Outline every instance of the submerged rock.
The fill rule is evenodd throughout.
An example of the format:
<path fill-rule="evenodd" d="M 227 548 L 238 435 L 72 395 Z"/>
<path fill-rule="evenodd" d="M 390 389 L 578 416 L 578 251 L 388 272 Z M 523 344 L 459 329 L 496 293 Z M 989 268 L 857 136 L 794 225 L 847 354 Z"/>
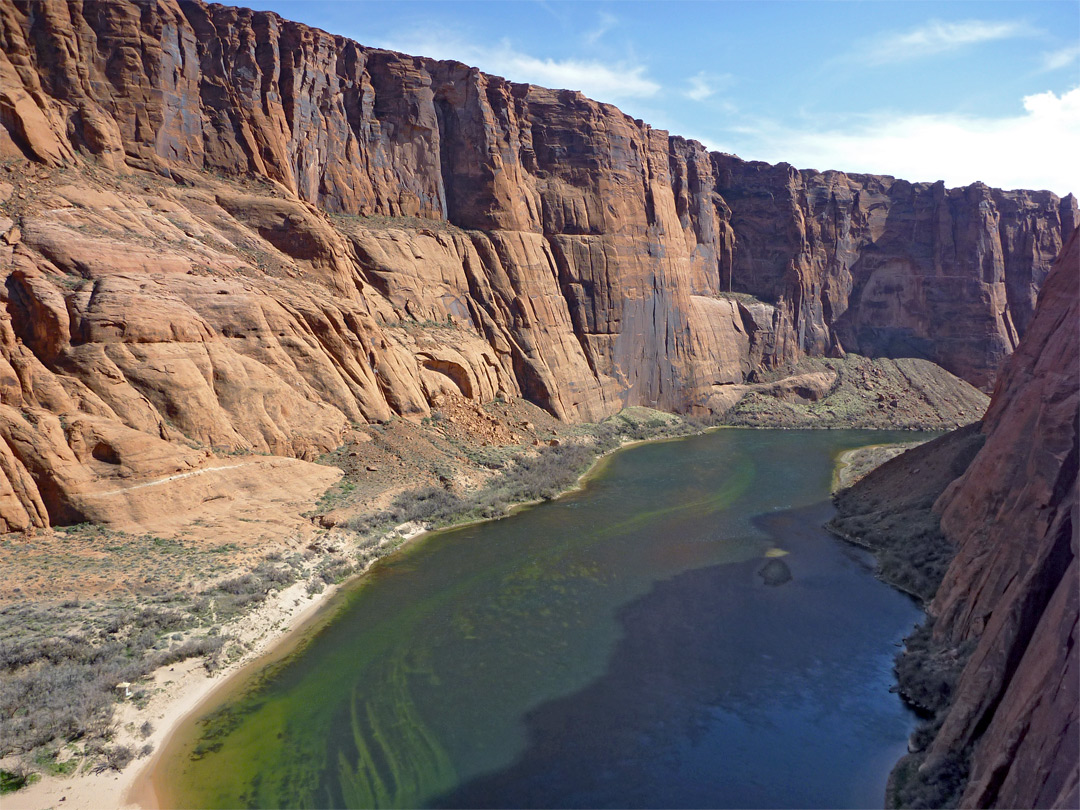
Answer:
<path fill-rule="evenodd" d="M 766 585 L 773 586 L 778 586 L 786 583 L 792 580 L 792 575 L 789 567 L 782 559 L 774 557 L 768 560 L 762 568 L 758 571 L 758 575 L 762 577 Z"/>

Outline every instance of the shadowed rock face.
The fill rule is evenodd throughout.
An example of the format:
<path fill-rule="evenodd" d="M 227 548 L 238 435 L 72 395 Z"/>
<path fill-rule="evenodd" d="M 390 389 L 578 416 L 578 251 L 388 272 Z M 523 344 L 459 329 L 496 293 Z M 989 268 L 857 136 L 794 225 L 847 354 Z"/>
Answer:
<path fill-rule="evenodd" d="M 1080 668 L 1077 633 L 1080 608 L 1080 574 L 1077 565 L 1080 495 L 1077 488 L 1080 424 L 1080 230 L 1075 230 L 1044 285 L 1033 320 L 1015 352 L 1007 360 L 981 427 L 973 424 L 891 459 L 837 498 L 838 515 L 832 526 L 879 551 L 883 577 L 911 588 L 930 602 L 933 639 L 910 645 L 898 669 L 902 688 L 923 694 L 940 680 L 942 667 L 963 666 L 954 684 L 933 694 L 940 727 L 931 743 L 900 766 L 899 798 L 941 796 L 941 773 L 950 773 L 971 754 L 969 777 L 960 802 L 961 807 L 1076 807 L 1080 796 Z"/>
<path fill-rule="evenodd" d="M 730 207 L 735 246 L 729 266 L 720 272 L 735 288 L 772 300 L 785 299 L 797 350 L 820 355 L 838 342 L 846 349 L 870 356 L 913 356 L 931 360 L 982 388 L 991 387 L 1001 360 L 1012 351 L 1031 320 L 1039 287 L 1062 246 L 1062 237 L 1079 223 L 1074 196 L 1061 200 L 1049 192 L 1003 191 L 979 184 L 947 190 L 942 182 L 914 184 L 889 177 L 795 170 L 789 166 L 746 162 L 732 156 L 713 154 L 717 188 Z"/>
<path fill-rule="evenodd" d="M 753 371 L 841 350 L 929 358 L 979 386 L 988 386 L 1029 320 L 1036 291 L 1076 214 L 1076 201 L 1043 192 L 1002 192 L 977 185 L 964 189 L 745 162 L 655 129 L 578 93 L 514 84 L 463 65 L 375 50 L 266 13 L 193 2 L 2 1 L 0 9 L 0 156 L 12 171 L 0 181 L 2 404 L 13 409 L 0 425 L 12 458 L 3 468 L 20 507 L 0 527 L 25 528 L 57 519 L 102 519 L 76 496 L 81 474 L 58 472 L 72 450 L 76 415 L 113 425 L 94 480 L 169 475 L 194 464 L 184 443 L 312 458 L 337 445 L 347 422 L 426 417 L 436 396 L 449 392 L 484 402 L 500 394 L 527 397 L 563 420 L 597 419 L 630 404 L 701 413 L 719 407 Z M 162 443 L 137 470 L 123 444 L 137 440 Z"/>
<path fill-rule="evenodd" d="M 778 305 L 765 316 L 771 336 L 761 358 L 772 365 L 843 347 L 869 355 L 925 357 L 981 387 L 991 387 L 1000 360 L 1012 350 L 1031 318 L 1038 287 L 1077 217 L 1076 200 L 1042 192 L 1004 192 L 977 184 L 964 188 L 746 162 L 667 134 L 574 92 L 514 84 L 463 65 L 375 50 L 266 13 L 193 3 L 49 2 L 4 4 L 2 109 L 9 147 L 59 165 L 87 151 L 118 171 L 132 165 L 168 174 L 189 167 L 270 178 L 300 199 L 334 213 L 421 216 L 503 235 L 494 248 L 517 274 L 551 273 L 562 317 L 570 319 L 578 357 L 595 373 L 594 398 L 630 391 L 632 400 L 675 408 L 694 403 L 713 376 L 705 370 L 716 358 L 694 342 L 704 330 L 690 298 L 733 288 Z"/>
<path fill-rule="evenodd" d="M 562 419 L 600 418 L 628 404 L 702 412 L 755 370 L 840 351 L 929 359 L 982 388 L 993 386 L 1001 360 L 1020 346 L 997 385 L 981 453 L 937 503 L 943 529 L 960 549 L 932 606 L 939 641 L 979 640 L 930 757 L 976 744 L 966 804 L 1016 806 L 1077 803 L 1077 714 L 1077 238 L 1049 280 L 1049 265 L 1079 221 L 1075 197 L 974 185 L 964 188 L 746 162 L 663 132 L 576 93 L 514 84 L 463 65 L 375 50 L 268 14 L 190 2 L 0 0 L 0 234 L 0 531 L 79 521 L 137 521 L 147 510 L 217 497 L 207 463 L 215 448 L 311 458 L 339 444 L 347 423 L 424 416 L 446 392 L 482 401 L 501 395 L 528 397 Z M 156 486 L 175 477 L 187 490 Z"/>
<path fill-rule="evenodd" d="M 972 774 L 961 806 L 1075 807 L 1080 799 L 1080 673 L 1077 643 L 1079 574 L 1077 566 L 1080 495 L 1077 489 L 1080 405 L 1080 233 L 1076 231 L 1045 284 L 1034 319 L 1022 343 L 1004 367 L 984 422 L 985 444 L 963 476 L 950 485 L 935 504 L 945 533 L 959 549 L 931 606 L 937 638 L 956 644 L 976 637 L 979 642 L 956 687 L 954 703 L 930 751 L 931 758 L 975 744 Z"/>

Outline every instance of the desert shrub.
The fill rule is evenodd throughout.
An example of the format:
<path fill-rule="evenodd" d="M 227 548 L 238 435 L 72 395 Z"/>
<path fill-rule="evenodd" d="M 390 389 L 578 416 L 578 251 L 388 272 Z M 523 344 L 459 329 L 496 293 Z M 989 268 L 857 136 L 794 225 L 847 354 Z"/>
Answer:
<path fill-rule="evenodd" d="M 280 567 L 264 562 L 257 567 L 253 573 L 255 577 L 262 581 L 265 585 L 275 587 L 283 587 L 292 584 L 297 579 L 295 570 L 289 567 Z"/>
<path fill-rule="evenodd" d="M 922 712 L 933 717 L 944 713 L 951 703 L 955 685 L 974 648 L 974 639 L 955 647 L 933 640 L 933 620 L 929 619 L 905 639 L 905 649 L 896 656 L 895 669 L 898 682 L 906 699 Z"/>
<path fill-rule="evenodd" d="M 136 627 L 144 628 L 156 632 L 167 632 L 181 627 L 185 624 L 184 614 L 176 610 L 166 610 L 150 607 L 142 610 L 131 619 Z"/>
<path fill-rule="evenodd" d="M 442 487 L 431 486 L 404 493 L 394 500 L 390 513 L 397 522 L 416 521 L 439 523 L 445 520 L 459 510 L 463 504 L 460 498 Z"/>
<path fill-rule="evenodd" d="M 136 612 L 122 606 L 103 616 L 95 629 L 91 622 L 82 633 L 50 634 L 51 626 L 31 622 L 18 628 L 19 635 L 12 628 L 0 646 L 0 756 L 35 750 L 59 740 L 91 739 L 105 735 L 111 726 L 118 682 L 136 682 L 155 668 L 195 656 L 213 655 L 221 646 L 221 639 L 200 638 L 169 647 L 162 631 L 185 624 L 184 612 L 151 607 Z M 53 624 L 62 626 L 65 617 L 59 615 Z"/>
<path fill-rule="evenodd" d="M 135 757 L 135 751 L 130 745 L 117 745 L 106 750 L 105 757 L 108 767 L 116 771 L 122 771 Z"/>
<path fill-rule="evenodd" d="M 211 656 L 217 653 L 225 643 L 225 638 L 218 635 L 193 638 L 175 647 L 170 648 L 154 657 L 148 668 L 152 670 L 159 667 L 171 665 L 190 658 Z"/>
<path fill-rule="evenodd" d="M 320 566 L 317 577 L 327 584 L 334 584 L 342 581 L 352 574 L 355 570 L 355 566 L 346 559 L 340 557 L 336 557 L 328 560 Z"/>
<path fill-rule="evenodd" d="M 146 673 L 146 664 L 121 657 L 105 662 L 73 662 L 35 667 L 0 681 L 0 755 L 29 751 L 59 738 L 70 740 L 86 736 L 101 736 L 111 724 L 116 683 L 137 679 Z"/>
<path fill-rule="evenodd" d="M 17 765 L 9 769 L 0 769 L 0 795 L 4 795 L 21 789 L 37 780 L 38 776 L 23 765 Z"/>
<path fill-rule="evenodd" d="M 893 792 L 889 799 L 892 807 L 913 808 L 911 810 L 948 809 L 957 807 L 968 778 L 971 752 L 968 748 L 961 752 L 950 752 L 940 759 L 927 764 L 924 756 L 906 757 L 897 767 L 893 780 Z"/>
<path fill-rule="evenodd" d="M 216 590 L 226 594 L 237 595 L 249 594 L 255 592 L 261 587 L 263 583 L 251 574 L 247 574 L 242 576 L 220 582 L 216 585 Z"/>

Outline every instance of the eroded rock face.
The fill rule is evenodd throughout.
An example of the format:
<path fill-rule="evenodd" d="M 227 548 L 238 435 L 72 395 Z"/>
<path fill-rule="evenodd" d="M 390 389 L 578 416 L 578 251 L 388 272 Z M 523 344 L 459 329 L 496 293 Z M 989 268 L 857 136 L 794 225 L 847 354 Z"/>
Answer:
<path fill-rule="evenodd" d="M 955 644 L 977 637 L 978 644 L 958 683 L 954 703 L 930 751 L 931 758 L 975 744 L 972 774 L 961 806 L 1072 807 L 1078 805 L 1080 772 L 1080 668 L 1078 664 L 1078 575 L 1077 563 L 1080 498 L 1077 487 L 1080 407 L 1080 231 L 1075 231 L 1043 288 L 1036 314 L 1023 341 L 1005 366 L 984 421 L 985 444 L 963 476 L 947 488 L 935 506 L 946 534 L 959 549 L 931 606 L 937 637 Z"/>
<path fill-rule="evenodd" d="M 1080 798 L 1080 664 L 1077 643 L 1080 585 L 1077 557 L 1080 497 L 1077 487 L 1080 428 L 1080 230 L 1075 230 L 1046 282 L 1027 333 L 1005 365 L 982 425 L 970 425 L 891 459 L 837 498 L 836 531 L 876 549 L 883 578 L 928 599 L 931 622 L 911 638 L 897 669 L 904 695 L 936 714 L 934 721 L 915 735 L 912 753 L 894 771 L 892 800 L 930 807 L 956 800 L 961 807 L 1076 807 Z"/>
<path fill-rule="evenodd" d="M 309 459 L 337 445 L 348 422 L 425 417 L 438 396 L 524 396 L 563 420 L 598 419 L 629 404 L 700 413 L 730 407 L 733 389 L 756 370 L 842 350 L 925 356 L 984 386 L 1026 325 L 1026 313 L 1077 204 L 1046 193 L 959 189 L 747 163 L 658 130 L 577 93 L 514 84 L 463 65 L 380 51 L 257 11 L 168 0 L 147 3 L 5 0 L 0 8 L 0 157 L 9 162 L 10 181 L 0 182 L 1 391 L 23 422 L 7 421 L 8 459 L 1 529 L 87 518 L 73 492 L 87 485 L 59 472 L 76 416 L 110 421 L 113 446 L 137 438 L 120 427 L 165 443 L 157 467 L 101 466 L 94 480 L 168 476 L 193 464 L 188 451 L 258 452 Z M 38 410 L 60 419 L 60 430 L 30 418 Z"/>
<path fill-rule="evenodd" d="M 1012 351 L 1031 319 L 1039 287 L 1062 246 L 1062 237 L 1079 224 L 1075 197 L 1060 199 L 1048 192 L 1002 191 L 980 184 L 947 190 L 942 183 L 911 183 L 890 177 L 796 170 L 789 166 L 745 162 L 731 155 L 712 156 L 719 189 L 729 207 L 735 241 L 729 264 L 721 266 L 721 277 L 736 289 L 787 304 L 794 344 L 778 346 L 777 353 L 786 358 L 793 351 L 822 354 L 837 346 L 870 356 L 927 358 L 980 387 L 991 387 L 1002 359 Z"/>
<path fill-rule="evenodd" d="M 6 5 L 2 15 L 2 94 L 8 153 L 18 150 L 59 166 L 85 151 L 118 170 L 139 167 L 182 178 L 187 167 L 264 177 L 324 210 L 349 214 L 424 217 L 488 232 L 512 274 L 556 271 L 559 317 L 569 315 L 580 354 L 597 376 L 614 375 L 635 401 L 669 407 L 699 400 L 713 355 L 698 356 L 689 296 L 713 296 L 723 288 L 747 292 L 778 305 L 764 361 L 774 364 L 843 348 L 871 355 L 925 357 L 985 388 L 1030 321 L 1037 291 L 1067 232 L 1078 223 L 1076 200 L 1042 192 L 1003 192 L 978 184 L 958 190 L 876 176 L 794 170 L 707 152 L 697 143 L 668 135 L 575 93 L 510 83 L 463 65 L 375 50 L 266 13 L 194 2 L 110 3 L 49 1 Z"/>

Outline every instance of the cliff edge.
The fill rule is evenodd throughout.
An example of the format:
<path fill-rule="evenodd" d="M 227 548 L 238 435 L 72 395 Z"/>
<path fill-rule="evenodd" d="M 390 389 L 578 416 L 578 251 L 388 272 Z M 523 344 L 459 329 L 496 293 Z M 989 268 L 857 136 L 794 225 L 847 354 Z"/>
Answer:
<path fill-rule="evenodd" d="M 1080 573 L 1077 568 L 1080 432 L 1080 231 L 1074 231 L 1047 279 L 1029 330 L 1005 365 L 980 430 L 970 426 L 893 459 L 837 497 L 838 515 L 832 525 L 841 533 L 880 551 L 881 575 L 929 599 L 928 623 L 911 637 L 897 665 L 901 691 L 930 718 L 911 741 L 912 752 L 894 771 L 892 799 L 900 806 L 1025 807 L 1077 807 L 1080 802 L 1080 666 L 1077 637 Z"/>
<path fill-rule="evenodd" d="M 765 373 L 828 354 L 922 358 L 985 389 L 1025 329 L 1050 262 L 1078 218 L 1076 200 L 1047 192 L 965 188 L 747 162 L 666 133 L 574 92 L 516 84 L 463 65 L 373 49 L 264 12 L 172 0 L 145 3 L 1 0 L 0 10 L 0 340 L 1 530 L 22 530 L 81 521 L 137 521 L 138 507 L 119 504 L 113 492 L 200 469 L 214 453 L 267 453 L 311 459 L 341 444 L 349 424 L 426 418 L 444 396 L 485 403 L 499 396 L 527 398 L 563 421 L 596 420 L 633 404 L 693 414 L 724 413 Z M 939 416 L 942 427 L 973 419 L 973 398 L 963 394 Z"/>

